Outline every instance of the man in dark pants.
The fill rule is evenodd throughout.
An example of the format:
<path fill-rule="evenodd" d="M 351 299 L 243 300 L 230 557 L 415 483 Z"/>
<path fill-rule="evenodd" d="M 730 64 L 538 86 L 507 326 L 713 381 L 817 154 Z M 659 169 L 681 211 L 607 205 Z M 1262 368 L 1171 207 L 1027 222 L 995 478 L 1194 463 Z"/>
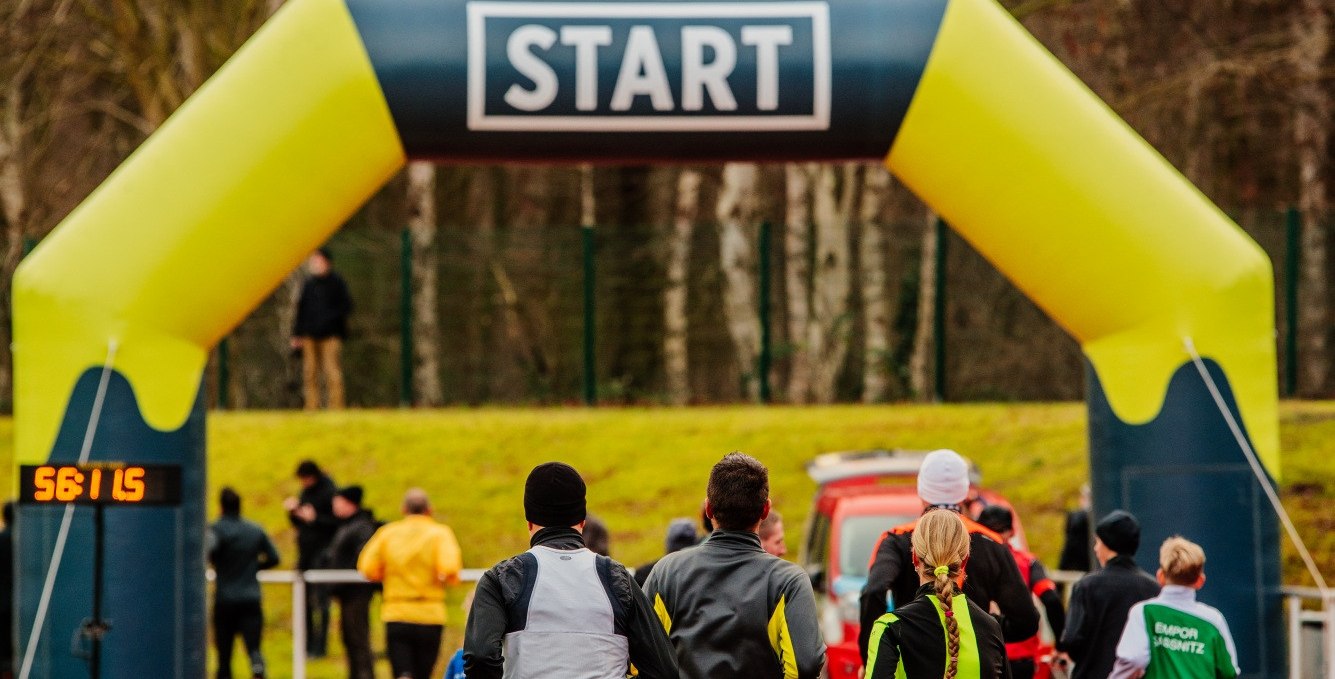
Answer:
<path fill-rule="evenodd" d="M 1038 633 L 1040 617 L 1014 559 L 1000 537 L 985 527 L 961 515 L 970 536 L 970 556 L 965 566 L 964 595 L 984 610 L 993 610 L 994 603 L 1005 642 L 1020 642 Z M 873 551 L 873 559 L 861 597 L 859 648 L 865 664 L 867 658 L 869 637 L 876 621 L 887 612 L 887 593 L 891 594 L 896 605 L 913 600 L 921 583 L 912 561 L 911 541 L 916 521 L 887 530 Z M 969 464 L 953 450 L 938 450 L 925 455 L 917 480 L 918 491 L 925 513 L 936 508 L 944 508 L 962 514 L 962 504 L 970 494 Z"/>
<path fill-rule="evenodd" d="M 0 672 L 0 679 L 11 679 L 13 675 L 14 650 L 13 623 L 14 612 L 13 605 L 14 580 L 13 575 L 13 535 L 14 505 L 12 501 L 3 504 L 3 516 L 4 528 L 0 532 L 0 617 Z"/>
<path fill-rule="evenodd" d="M 300 496 L 283 501 L 290 521 L 297 531 L 298 560 L 297 569 L 303 571 L 318 567 L 318 561 L 328 548 L 340 523 L 333 513 L 332 504 L 337 487 L 313 460 L 304 460 L 298 466 L 295 474 L 302 486 Z M 330 607 L 328 589 L 323 586 L 309 586 L 307 590 L 306 609 L 307 655 L 313 659 L 326 656 Z"/>
<path fill-rule="evenodd" d="M 256 572 L 278 565 L 279 556 L 273 544 L 260 526 L 240 517 L 241 499 L 231 488 L 224 488 L 220 494 L 221 517 L 211 525 L 207 536 L 209 557 L 216 574 L 216 582 L 213 620 L 218 659 L 217 679 L 232 678 L 231 659 L 235 638 L 239 633 L 245 645 L 250 665 L 250 676 L 258 679 L 265 676 L 265 667 L 260 645 L 263 621 L 260 590 Z"/>
<path fill-rule="evenodd" d="M 310 274 L 303 286 L 298 302 L 292 342 L 292 347 L 302 351 L 304 391 L 303 395 L 305 410 L 317 410 L 320 404 L 319 373 L 323 372 L 328 399 L 328 409 L 339 410 L 345 407 L 344 383 L 340 359 L 342 344 L 347 338 L 347 321 L 352 309 L 352 300 L 345 281 L 332 268 L 332 259 L 327 250 L 321 249 L 311 254 L 306 265 Z"/>
<path fill-rule="evenodd" d="M 671 646 L 648 601 L 622 565 L 587 548 L 582 535 L 587 514 L 584 481 L 571 466 L 551 461 L 533 468 L 525 483 L 524 510 L 531 539 L 531 550 L 498 564 L 484 574 L 477 586 L 466 627 L 464 647 L 465 675 L 470 679 L 500 679 L 504 677 L 582 677 L 590 679 L 622 679 L 633 663 L 641 679 L 677 679 L 678 671 Z"/>
<path fill-rule="evenodd" d="M 330 588 L 330 594 L 338 599 L 340 608 L 340 630 L 346 651 L 350 679 L 374 679 L 373 658 L 370 642 L 369 610 L 375 587 L 368 584 L 341 584 Z M 323 566 L 332 569 L 356 569 L 358 556 L 379 526 L 370 511 L 362 508 L 363 488 L 354 485 L 338 490 L 332 502 L 333 513 L 343 522 L 322 559 Z"/>
<path fill-rule="evenodd" d="M 1128 512 L 1116 510 L 1101 519 L 1095 527 L 1094 552 L 1102 567 L 1083 577 L 1073 586 L 1065 629 L 1058 647 L 1063 655 L 1061 662 L 1074 661 L 1072 679 L 1104 679 L 1113 671 L 1116 658 L 1116 648 L 1126 623 L 1128 613 L 1135 604 L 1158 595 L 1160 587 L 1155 578 L 1137 567 L 1133 557 L 1139 546 L 1140 530 L 1137 520 Z"/>

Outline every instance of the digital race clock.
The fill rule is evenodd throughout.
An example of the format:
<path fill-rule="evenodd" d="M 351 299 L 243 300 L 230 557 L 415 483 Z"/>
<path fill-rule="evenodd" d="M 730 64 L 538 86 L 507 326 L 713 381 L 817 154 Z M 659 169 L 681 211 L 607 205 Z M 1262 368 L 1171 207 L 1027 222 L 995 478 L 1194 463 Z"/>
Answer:
<path fill-rule="evenodd" d="M 181 469 L 179 465 L 148 464 L 133 464 L 117 462 L 94 462 L 83 464 L 22 465 L 20 469 L 20 502 L 24 504 L 149 505 L 179 505 L 181 500 Z"/>

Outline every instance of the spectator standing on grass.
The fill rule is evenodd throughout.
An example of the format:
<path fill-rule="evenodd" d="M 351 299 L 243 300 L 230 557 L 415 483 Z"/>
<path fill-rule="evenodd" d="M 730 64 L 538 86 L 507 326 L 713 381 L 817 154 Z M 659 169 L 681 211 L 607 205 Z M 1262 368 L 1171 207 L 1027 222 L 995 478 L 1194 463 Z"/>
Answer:
<path fill-rule="evenodd" d="M 700 539 L 696 532 L 693 519 L 685 518 L 672 519 L 668 527 L 665 542 L 665 554 L 670 554 L 697 545 Z M 643 586 L 659 559 L 655 559 L 635 569 L 634 578 L 637 584 Z"/>
<path fill-rule="evenodd" d="M 701 546 L 665 556 L 655 566 L 644 589 L 675 649 L 682 676 L 691 679 L 716 679 L 734 677 L 752 679 L 815 679 L 825 668 L 825 646 L 820 632 L 816 604 L 809 577 L 800 567 L 764 552 L 757 530 L 770 511 L 768 471 L 757 459 L 734 451 L 715 465 L 709 474 L 706 511 L 715 529 Z"/>
<path fill-rule="evenodd" d="M 3 530 L 0 530 L 0 617 L 0 655 L 0 679 L 12 679 L 14 658 L 13 620 L 14 616 L 13 599 L 14 584 L 13 559 L 14 502 L 8 501 L 3 504 Z"/>
<path fill-rule="evenodd" d="M 1039 615 L 1013 557 L 998 535 L 963 515 L 962 519 L 970 535 L 970 558 L 965 567 L 967 577 L 963 582 L 963 592 L 972 602 L 990 612 L 995 604 L 1004 638 L 1008 641 L 1022 641 L 1038 633 Z M 869 638 L 873 625 L 888 609 L 887 593 L 892 595 L 894 605 L 913 600 L 920 586 L 918 574 L 913 565 L 912 538 L 917 521 L 887 530 L 873 550 L 873 559 L 861 597 L 861 625 L 858 647 L 866 663 Z M 924 457 L 917 479 L 917 487 L 925 514 L 936 509 L 947 509 L 959 514 L 970 488 L 968 463 L 953 450 L 937 450 Z"/>
<path fill-rule="evenodd" d="M 332 503 L 338 486 L 314 461 L 304 460 L 298 465 L 295 474 L 302 487 L 299 496 L 285 499 L 284 504 L 289 520 L 297 532 L 298 561 L 297 568 L 302 571 L 317 568 L 321 559 L 331 542 L 340 522 L 333 512 Z M 307 656 L 320 659 L 326 655 L 330 612 L 328 588 L 321 585 L 313 585 L 306 588 L 305 622 L 307 634 Z"/>
<path fill-rule="evenodd" d="M 374 585 L 359 583 L 343 583 L 330 587 L 330 594 L 339 601 L 341 638 L 345 647 L 350 679 L 373 679 L 374 674 L 369 625 L 369 608 L 375 589 Z M 322 566 L 331 569 L 356 569 L 359 555 L 379 526 L 372 513 L 362 507 L 363 489 L 355 485 L 339 489 L 333 498 L 332 509 L 335 516 L 342 521 L 322 559 Z"/>
<path fill-rule="evenodd" d="M 292 341 L 293 349 L 301 349 L 303 372 L 305 410 L 318 410 L 320 403 L 319 376 L 323 373 L 327 394 L 327 407 L 332 410 L 342 410 L 345 406 L 344 383 L 340 360 L 342 345 L 348 334 L 348 319 L 352 310 L 352 300 L 346 282 L 332 267 L 332 259 L 327 250 L 320 249 L 310 255 L 306 264 L 309 275 L 302 287 L 298 302 Z"/>
<path fill-rule="evenodd" d="M 381 617 L 386 627 L 387 650 L 394 679 L 429 679 L 438 657 L 447 616 L 445 601 L 445 587 L 459 582 L 462 565 L 459 545 L 452 530 L 433 519 L 430 501 L 425 491 L 414 487 L 405 494 L 402 509 L 404 518 L 381 527 L 364 547 L 358 559 L 358 570 L 370 581 L 383 583 Z"/>
<path fill-rule="evenodd" d="M 1109 679 L 1230 679 L 1240 674 L 1235 645 L 1226 621 L 1218 610 L 1196 600 L 1196 594 L 1205 584 L 1205 554 L 1199 546 L 1181 537 L 1168 538 L 1161 546 L 1157 580 L 1164 587 L 1157 597 L 1135 604 L 1131 609 L 1116 651 L 1115 668 Z"/>
<path fill-rule="evenodd" d="M 536 466 L 526 479 L 523 504 L 532 547 L 526 552 L 499 563 L 484 574 L 476 587 L 465 634 L 464 663 L 467 679 L 623 679 L 633 664 L 641 679 L 676 679 L 679 675 L 672 649 L 647 600 L 623 565 L 586 548 L 582 532 L 586 527 L 586 485 L 576 470 L 564 463 L 550 462 Z"/>
<path fill-rule="evenodd" d="M 1128 619 L 1128 613 L 1135 604 L 1158 595 L 1160 587 L 1153 577 L 1136 566 L 1133 556 L 1139 547 L 1140 527 L 1134 516 L 1122 510 L 1116 510 L 1103 517 L 1095 527 L 1094 553 L 1102 567 L 1081 578 L 1072 589 L 1065 629 L 1057 649 L 1064 654 L 1062 661 L 1073 660 L 1075 665 L 1071 675 L 1072 679 L 1105 679 L 1114 668 L 1117 644 Z"/>
<path fill-rule="evenodd" d="M 1059 638 L 1064 628 L 1065 618 L 1061 595 L 1055 584 L 1047 575 L 1046 570 L 1036 556 L 1029 552 L 1016 548 L 1012 542 L 1015 535 L 1013 515 L 1010 509 L 999 505 L 992 505 L 983 510 L 978 518 L 978 522 L 998 534 L 1009 549 L 1029 590 L 1043 605 L 1047 615 L 1047 620 L 1055 638 Z M 1005 644 L 1013 679 L 1032 679 L 1036 672 L 1038 657 L 1042 642 L 1038 634 L 1021 642 Z"/>
<path fill-rule="evenodd" d="M 1080 504 L 1078 508 L 1067 513 L 1065 524 L 1065 539 L 1059 559 L 1058 568 L 1062 570 L 1081 571 L 1086 572 L 1091 569 L 1090 518 L 1091 497 L 1089 484 L 1082 484 L 1080 491 Z"/>
<path fill-rule="evenodd" d="M 896 677 L 915 679 L 999 679 L 1011 677 L 999 622 L 962 593 L 959 582 L 964 576 L 964 564 L 970 555 L 971 537 L 960 514 L 936 508 L 922 516 L 911 538 L 914 570 L 921 584 L 914 599 L 881 616 L 872 626 L 865 679 L 892 679 Z"/>
<path fill-rule="evenodd" d="M 772 509 L 759 526 L 758 532 L 763 550 L 774 556 L 781 558 L 785 556 L 787 552 L 783 522 L 782 517 L 778 511 Z"/>
<path fill-rule="evenodd" d="M 236 635 L 241 637 L 247 652 L 250 676 L 257 679 L 265 677 L 265 664 L 261 649 L 263 619 L 260 588 L 257 578 L 258 571 L 276 566 L 279 560 L 278 551 L 260 526 L 241 517 L 241 498 L 232 488 L 222 488 L 219 497 L 221 517 L 210 526 L 207 536 L 207 553 L 216 575 L 213 621 L 218 660 L 217 679 L 232 678 L 231 658 Z"/>

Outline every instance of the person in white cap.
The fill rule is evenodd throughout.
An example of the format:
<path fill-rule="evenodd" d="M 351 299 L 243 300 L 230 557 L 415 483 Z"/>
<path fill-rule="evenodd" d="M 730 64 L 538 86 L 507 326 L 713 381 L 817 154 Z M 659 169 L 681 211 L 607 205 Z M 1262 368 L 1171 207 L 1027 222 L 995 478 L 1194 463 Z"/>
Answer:
<path fill-rule="evenodd" d="M 925 456 L 918 475 L 918 493 L 923 505 L 923 513 L 944 508 L 960 514 L 970 535 L 970 555 L 965 564 L 961 583 L 967 599 L 996 615 L 1006 642 L 1023 641 L 1037 633 L 1041 619 L 1015 562 L 1000 536 L 963 514 L 962 504 L 968 496 L 970 483 L 968 463 L 957 453 L 950 450 L 936 450 Z M 885 531 L 873 551 L 873 559 L 861 597 L 859 645 L 863 663 L 866 663 L 870 633 L 876 620 L 896 605 L 912 601 L 920 584 L 912 559 L 912 536 L 917 520 Z"/>

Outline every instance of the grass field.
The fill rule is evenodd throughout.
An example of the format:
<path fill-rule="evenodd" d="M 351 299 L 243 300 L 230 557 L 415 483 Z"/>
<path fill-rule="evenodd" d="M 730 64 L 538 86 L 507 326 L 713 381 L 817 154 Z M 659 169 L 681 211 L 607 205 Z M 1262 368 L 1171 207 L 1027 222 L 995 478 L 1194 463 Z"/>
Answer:
<path fill-rule="evenodd" d="M 827 451 L 877 447 L 955 448 L 979 464 L 986 484 L 1009 496 L 1024 518 L 1033 549 L 1052 564 L 1060 547 L 1063 512 L 1073 506 L 1087 471 L 1084 406 L 1080 404 L 928 405 L 674 409 L 464 409 L 437 411 L 360 411 L 309 415 L 289 412 L 218 413 L 210 419 L 210 497 L 224 484 L 237 488 L 245 498 L 244 514 L 270 529 L 288 565 L 295 560 L 294 536 L 281 510 L 281 500 L 298 489 L 291 473 L 300 459 L 317 459 L 340 484 L 359 483 L 365 487 L 367 504 L 385 518 L 396 518 L 399 496 L 409 486 L 422 486 L 433 496 L 439 518 L 453 527 L 462 543 L 466 567 L 484 568 L 528 547 L 521 507 L 522 479 L 535 463 L 560 459 L 576 466 L 590 483 L 589 506 L 612 530 L 612 556 L 632 566 L 660 555 L 664 528 L 671 517 L 696 515 L 710 466 L 728 450 L 746 450 L 770 466 L 774 504 L 784 513 L 790 549 L 795 555 L 814 486 L 802 467 L 812 456 Z M 1284 500 L 1327 573 L 1335 573 L 1335 416 L 1335 402 L 1283 404 Z M 265 606 L 271 625 L 265 646 L 275 677 L 288 677 L 288 591 L 268 586 Z M 462 619 L 462 588 L 451 595 L 452 624 L 445 651 L 457 648 Z M 312 661 L 308 676 L 318 679 L 342 676 L 341 660 Z M 1285 545 L 1286 582 L 1307 584 L 1299 561 Z M 0 445 L 9 445 L 11 422 L 0 421 Z M 0 480 L 8 484 L 11 470 L 3 465 Z"/>

